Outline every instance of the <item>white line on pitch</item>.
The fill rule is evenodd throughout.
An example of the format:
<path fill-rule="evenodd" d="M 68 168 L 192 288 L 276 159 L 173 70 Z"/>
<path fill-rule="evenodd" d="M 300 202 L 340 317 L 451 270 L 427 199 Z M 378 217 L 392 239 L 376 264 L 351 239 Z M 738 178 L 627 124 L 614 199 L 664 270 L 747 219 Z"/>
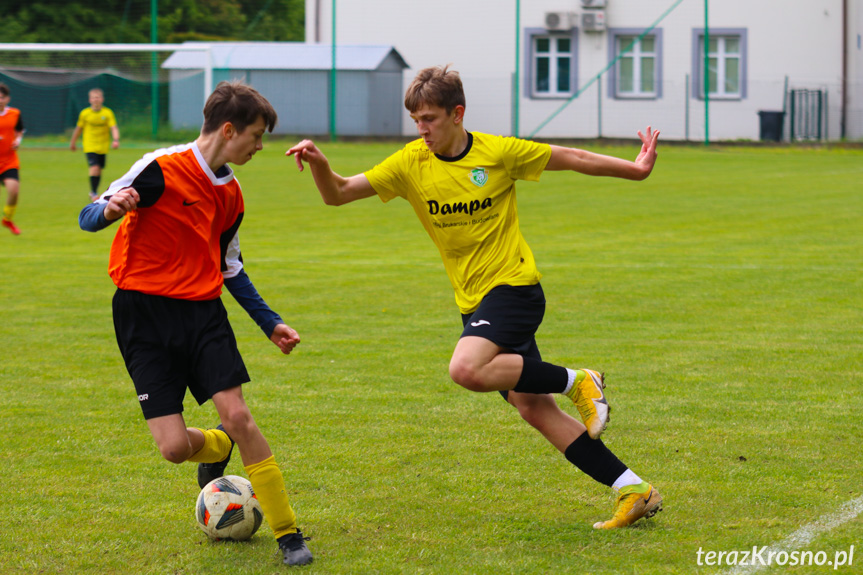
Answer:
<path fill-rule="evenodd" d="M 836 512 L 824 515 L 817 520 L 797 530 L 781 541 L 771 546 L 761 555 L 767 557 L 770 552 L 777 552 L 784 551 L 789 553 L 807 546 L 819 536 L 845 524 L 854 519 L 863 512 L 863 497 L 859 497 L 843 504 Z M 768 566 L 759 564 L 738 565 L 728 571 L 729 574 L 740 575 L 755 573 Z"/>

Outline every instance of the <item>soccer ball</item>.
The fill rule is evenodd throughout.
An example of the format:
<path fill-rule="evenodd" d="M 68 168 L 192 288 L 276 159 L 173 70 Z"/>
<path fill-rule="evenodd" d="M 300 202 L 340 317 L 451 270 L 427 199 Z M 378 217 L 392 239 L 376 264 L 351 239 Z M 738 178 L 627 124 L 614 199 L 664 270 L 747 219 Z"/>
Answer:
<path fill-rule="evenodd" d="M 247 540 L 257 531 L 263 521 L 263 512 L 249 481 L 242 477 L 231 475 L 227 475 L 209 482 L 201 491 L 196 502 L 196 518 L 199 527 L 213 540 Z"/>

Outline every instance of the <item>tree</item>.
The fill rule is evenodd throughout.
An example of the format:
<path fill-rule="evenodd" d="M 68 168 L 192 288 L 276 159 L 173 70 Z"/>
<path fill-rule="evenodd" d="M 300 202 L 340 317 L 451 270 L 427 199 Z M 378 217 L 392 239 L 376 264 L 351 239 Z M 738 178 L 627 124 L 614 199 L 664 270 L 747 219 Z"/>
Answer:
<path fill-rule="evenodd" d="M 57 0 L 37 1 L 1 0 L 0 11 L 3 15 L 3 25 L 0 29 L 0 42 L 127 43 L 145 43 L 150 42 L 151 0 L 100 0 L 98 4 L 88 0 Z M 158 0 L 158 40 L 163 43 L 191 40 L 226 41 L 302 41 L 304 37 L 304 0 Z"/>

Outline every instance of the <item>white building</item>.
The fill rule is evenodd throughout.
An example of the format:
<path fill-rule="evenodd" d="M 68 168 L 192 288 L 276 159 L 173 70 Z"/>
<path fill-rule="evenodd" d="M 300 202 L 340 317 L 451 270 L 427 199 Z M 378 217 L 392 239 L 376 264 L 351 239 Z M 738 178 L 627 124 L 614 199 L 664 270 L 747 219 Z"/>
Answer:
<path fill-rule="evenodd" d="M 219 81 L 239 79 L 256 87 L 273 105 L 279 114 L 279 120 L 274 130 L 274 134 L 295 134 L 318 135 L 330 133 L 331 114 L 329 92 L 332 55 L 331 46 L 292 42 L 230 42 L 210 43 L 188 42 L 183 46 L 200 46 L 201 50 L 179 51 L 173 53 L 161 66 L 169 72 L 169 120 L 173 128 L 196 128 L 202 124 L 205 97 Z M 405 61 L 391 46 L 364 45 L 354 46 L 341 44 L 336 51 L 337 71 L 339 78 L 335 108 L 335 121 L 341 136 L 392 136 L 401 134 L 402 123 L 400 108 Z M 203 90 L 208 77 L 205 69 L 208 65 L 211 70 L 210 86 Z"/>
<path fill-rule="evenodd" d="M 762 133 L 761 111 L 786 112 L 782 133 L 787 141 L 791 132 L 792 91 L 794 91 L 794 135 L 838 139 L 842 133 L 851 140 L 863 137 L 863 0 L 439 0 L 430 3 L 413 0 L 306 0 L 306 42 L 332 44 L 332 18 L 334 6 L 336 44 L 392 44 L 409 64 L 403 79 L 405 88 L 420 68 L 449 63 L 461 73 L 467 95 L 466 127 L 479 131 L 551 138 L 634 137 L 635 131 L 650 124 L 661 129 L 664 138 L 703 141 L 707 130 L 710 140 L 758 140 Z M 705 112 L 704 57 L 705 5 L 708 18 L 710 87 Z M 413 134 L 412 122 L 404 112 L 403 134 Z"/>

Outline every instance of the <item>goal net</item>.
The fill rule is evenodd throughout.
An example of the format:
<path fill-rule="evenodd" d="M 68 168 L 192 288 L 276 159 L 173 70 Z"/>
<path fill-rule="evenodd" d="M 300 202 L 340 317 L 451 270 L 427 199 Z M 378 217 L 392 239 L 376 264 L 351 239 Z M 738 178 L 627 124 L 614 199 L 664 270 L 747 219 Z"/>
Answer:
<path fill-rule="evenodd" d="M 113 110 L 125 136 L 148 138 L 179 128 L 200 126 L 198 117 L 188 126 L 179 126 L 171 122 L 171 106 L 182 105 L 182 97 L 194 89 L 194 102 L 199 102 L 201 86 L 212 87 L 212 71 L 209 44 L 191 42 L 183 44 L 0 44 L 0 81 L 10 89 L 11 105 L 21 110 L 28 135 L 59 135 L 74 130 L 80 110 L 89 106 L 88 95 L 91 89 L 100 88 L 105 94 L 105 106 Z M 194 52 L 200 55 L 195 60 L 203 64 L 199 68 L 167 69 L 164 63 L 177 52 Z"/>

